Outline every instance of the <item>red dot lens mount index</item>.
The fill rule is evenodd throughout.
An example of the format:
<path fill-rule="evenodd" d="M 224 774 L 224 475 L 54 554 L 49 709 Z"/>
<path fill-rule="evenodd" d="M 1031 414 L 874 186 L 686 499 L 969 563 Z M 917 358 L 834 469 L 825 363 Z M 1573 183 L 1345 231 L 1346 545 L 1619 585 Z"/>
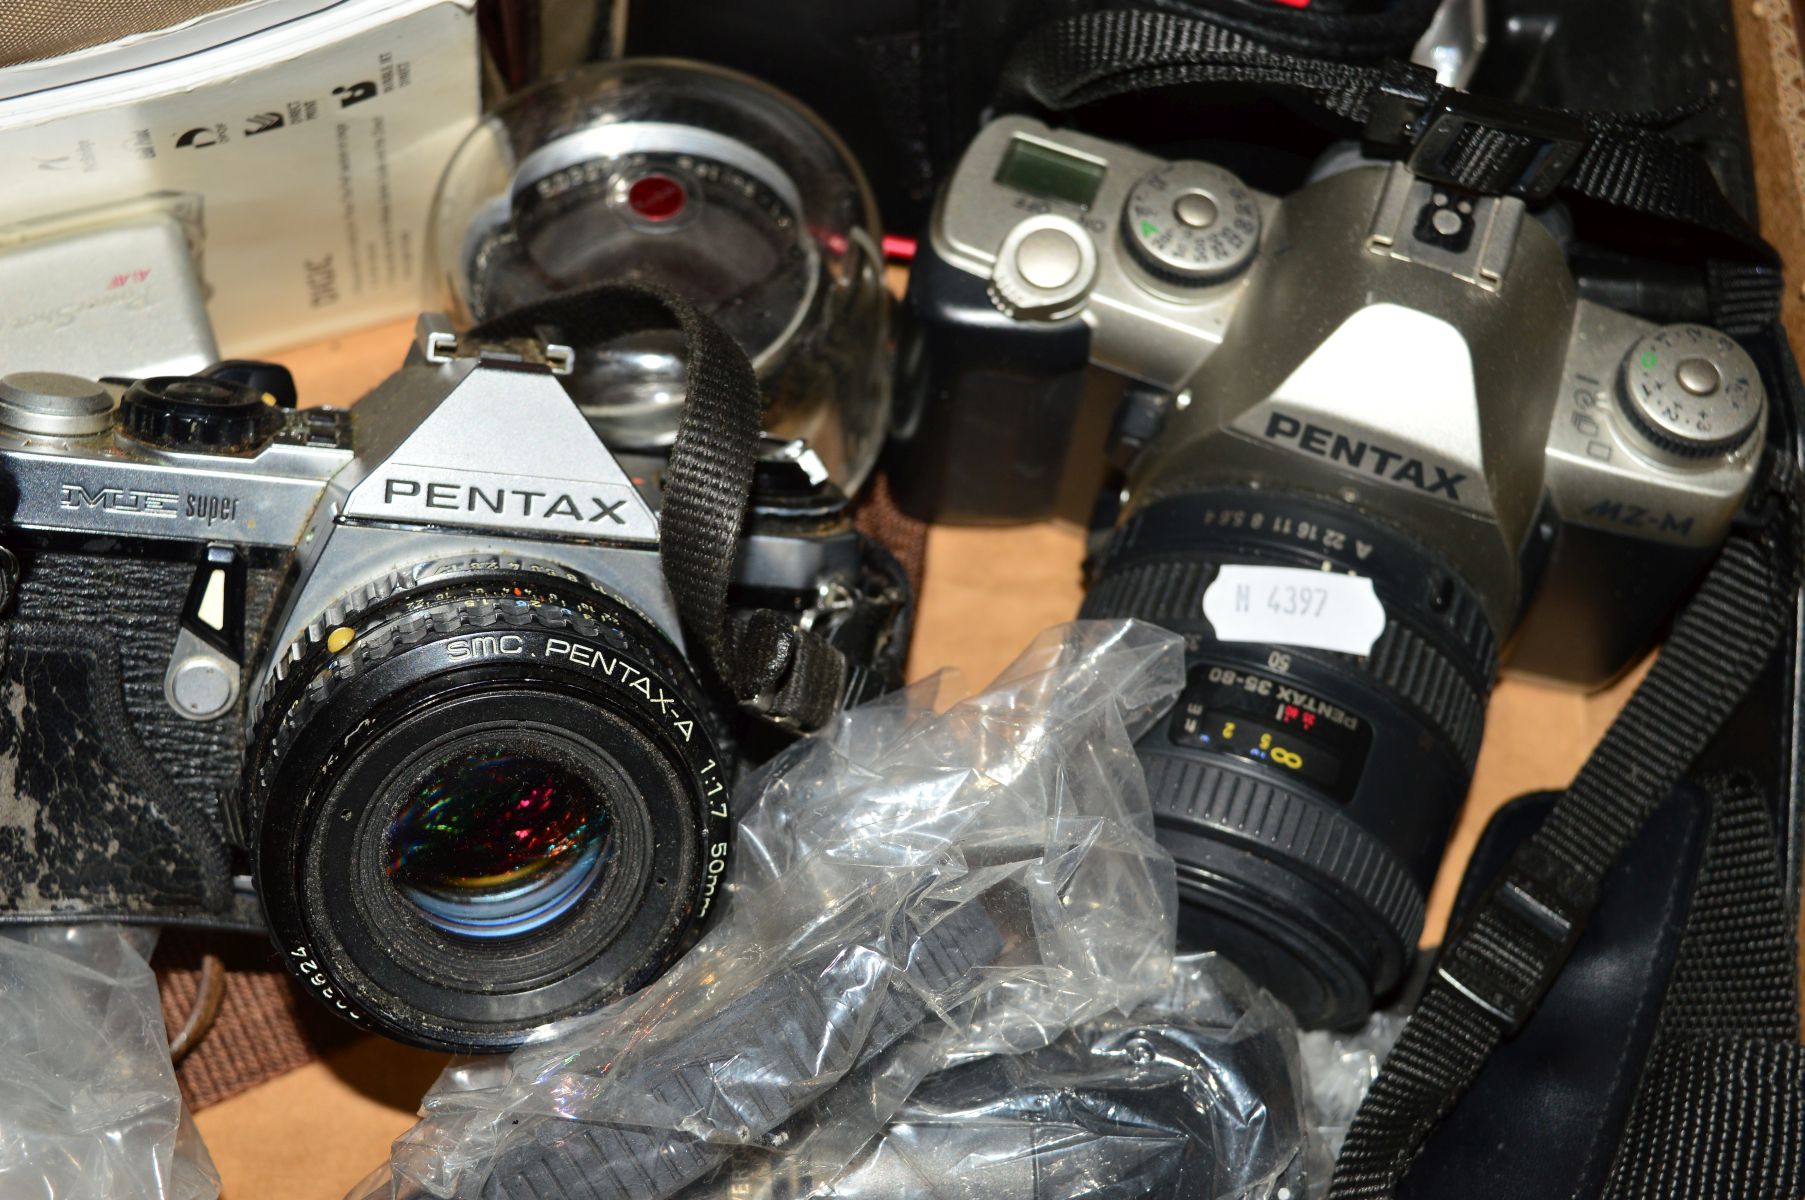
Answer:
<path fill-rule="evenodd" d="M 680 216 L 688 202 L 687 192 L 682 183 L 669 175 L 655 173 L 642 176 L 630 183 L 626 191 L 627 206 L 638 217 L 651 223 L 663 223 Z"/>

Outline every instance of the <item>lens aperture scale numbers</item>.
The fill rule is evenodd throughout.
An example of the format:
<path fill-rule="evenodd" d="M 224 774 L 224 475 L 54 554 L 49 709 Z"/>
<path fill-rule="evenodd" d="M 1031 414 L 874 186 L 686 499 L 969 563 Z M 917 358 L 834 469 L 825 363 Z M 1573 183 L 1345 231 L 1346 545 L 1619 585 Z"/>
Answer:
<path fill-rule="evenodd" d="M 1203 594 L 1203 610 L 1219 641 L 1294 645 L 1366 656 L 1386 626 L 1386 614 L 1368 577 L 1291 567 L 1226 564 Z"/>
<path fill-rule="evenodd" d="M 1170 721 L 1169 737 L 1174 746 L 1216 751 L 1272 767 L 1281 774 L 1302 781 L 1341 802 L 1352 798 L 1372 738 L 1366 721 L 1344 709 L 1274 677 L 1220 665 L 1199 665 L 1193 669 L 1190 682 Z"/>

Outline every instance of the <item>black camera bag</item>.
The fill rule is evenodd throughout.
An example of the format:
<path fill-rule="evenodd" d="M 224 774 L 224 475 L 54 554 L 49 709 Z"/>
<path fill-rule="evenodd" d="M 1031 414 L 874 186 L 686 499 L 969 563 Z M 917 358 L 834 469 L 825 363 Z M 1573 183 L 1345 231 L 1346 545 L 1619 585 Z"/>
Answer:
<path fill-rule="evenodd" d="M 1681 785 L 1659 806 L 1604 879 L 1600 901 L 1567 963 L 1532 1018 L 1493 1053 L 1421 1150 L 1394 1194 L 1408 1198 L 1474 1194 L 1501 1200 L 1552 1200 L 1556 1197 L 1796 1197 L 1805 1186 L 1805 1059 L 1798 1041 L 1796 952 L 1779 848 L 1761 785 L 1746 773 L 1728 773 Z M 1469 865 L 1456 906 L 1456 921 L 1468 919 L 1490 883 L 1547 818 L 1559 795 L 1544 792 L 1517 800 L 1494 816 Z"/>

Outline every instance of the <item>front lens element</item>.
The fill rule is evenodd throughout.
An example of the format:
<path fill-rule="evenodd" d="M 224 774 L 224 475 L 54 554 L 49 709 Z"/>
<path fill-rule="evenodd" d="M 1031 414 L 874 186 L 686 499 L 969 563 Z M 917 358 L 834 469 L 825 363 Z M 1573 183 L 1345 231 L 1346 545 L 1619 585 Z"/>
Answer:
<path fill-rule="evenodd" d="M 616 842 L 609 806 L 589 780 L 549 756 L 488 742 L 454 749 L 417 776 L 410 801 L 394 816 L 388 832 L 386 874 L 422 917 L 445 932 L 476 938 L 510 937 L 540 929 L 567 912 L 593 888 L 614 858 Z"/>

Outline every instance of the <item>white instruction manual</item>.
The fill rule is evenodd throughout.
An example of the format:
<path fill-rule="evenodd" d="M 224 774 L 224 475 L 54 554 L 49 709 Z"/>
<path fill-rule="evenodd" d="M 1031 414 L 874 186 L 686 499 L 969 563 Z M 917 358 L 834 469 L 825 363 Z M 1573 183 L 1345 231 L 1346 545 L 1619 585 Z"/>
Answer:
<path fill-rule="evenodd" d="M 481 111 L 474 0 L 344 0 L 258 32 L 170 59 L 0 100 L 0 157 L 9 185 L 4 220 L 23 221 L 165 192 L 199 197 L 203 229 L 202 270 L 217 341 L 226 356 L 249 356 L 414 313 L 424 300 L 422 251 L 429 208 L 442 169 Z M 98 261 L 94 288 L 129 286 L 141 264 Z"/>

